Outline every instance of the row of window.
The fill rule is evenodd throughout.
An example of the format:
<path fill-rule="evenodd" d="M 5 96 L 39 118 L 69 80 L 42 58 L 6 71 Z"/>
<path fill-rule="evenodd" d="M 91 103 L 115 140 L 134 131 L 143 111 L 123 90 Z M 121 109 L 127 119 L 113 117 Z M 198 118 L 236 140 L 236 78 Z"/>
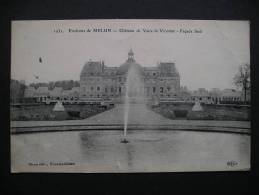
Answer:
<path fill-rule="evenodd" d="M 87 77 L 84 77 L 80 79 L 83 81 L 101 81 L 102 79 L 103 78 L 99 78 L 89 77 L 91 78 Z M 121 77 L 117 78 L 108 78 L 112 81 L 125 82 L 126 82 L 126 78 L 124 77 Z M 174 78 L 160 78 L 160 81 L 170 81 L 174 80 Z M 142 81 L 146 81 L 150 80 L 150 78 L 143 78 Z M 105 78 L 104 79 L 105 81 Z"/>
<path fill-rule="evenodd" d="M 96 98 L 97 96 L 97 98 L 112 97 L 119 97 L 121 96 L 113 94 L 109 95 L 102 94 L 98 94 L 92 95 L 94 94 L 90 94 L 86 95 L 88 94 L 83 94 L 82 97 L 86 98 L 90 98 L 88 97 L 92 98 Z M 168 95 L 170 94 L 164 95 L 165 94 L 160 94 L 160 97 L 175 97 L 178 95 L 176 94 L 172 94 Z"/>
<path fill-rule="evenodd" d="M 164 93 L 165 91 L 167 92 L 171 92 L 171 87 L 169 86 L 167 87 L 159 87 L 159 91 L 160 93 Z M 111 93 L 117 92 L 117 88 L 118 90 L 119 94 L 120 93 L 122 92 L 122 88 L 120 87 L 116 88 L 118 87 L 111 87 L 110 90 Z M 147 93 L 150 93 L 151 89 L 151 87 L 147 87 L 145 88 Z M 157 89 L 157 87 L 152 87 L 152 92 L 155 93 L 156 93 Z M 99 86 L 97 86 L 96 89 L 96 91 L 101 91 L 101 87 Z M 94 91 L 95 89 L 94 85 L 93 87 L 92 85 L 90 88 L 90 91 Z M 105 93 L 108 93 L 108 88 L 104 88 Z M 85 93 L 86 89 L 87 88 L 83 87 L 83 93 Z"/>
<path fill-rule="evenodd" d="M 117 88 L 115 87 L 116 88 L 111 87 L 110 91 L 113 92 L 117 92 Z M 96 91 L 100 91 L 101 89 L 98 85 L 96 88 Z M 95 87 L 91 86 L 90 89 L 92 91 L 94 91 Z M 120 86 L 118 89 L 119 92 L 122 92 L 122 88 Z M 106 94 L 107 92 L 108 94 L 108 88 L 104 88 Z M 83 88 L 83 92 L 85 92 L 86 88 L 84 86 Z"/>
<path fill-rule="evenodd" d="M 159 74 L 155 72 L 146 72 L 145 75 L 150 76 L 156 76 Z M 101 75 L 101 72 L 90 72 L 89 74 L 92 76 L 97 75 Z M 116 73 L 114 72 L 110 72 L 109 75 L 116 75 Z"/>

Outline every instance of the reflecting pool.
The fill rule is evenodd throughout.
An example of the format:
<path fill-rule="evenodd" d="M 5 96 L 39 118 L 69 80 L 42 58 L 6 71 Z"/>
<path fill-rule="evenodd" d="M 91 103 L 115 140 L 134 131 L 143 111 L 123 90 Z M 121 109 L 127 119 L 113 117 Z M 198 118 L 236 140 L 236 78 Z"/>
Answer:
<path fill-rule="evenodd" d="M 22 171 L 31 172 L 150 172 L 193 171 L 208 171 L 231 170 L 248 170 L 250 166 L 250 136 L 237 134 L 226 133 L 204 132 L 178 131 L 134 130 L 128 132 L 127 138 L 130 142 L 126 144 L 120 143 L 123 136 L 123 131 L 110 131 L 84 131 L 39 133 L 11 135 L 11 151 L 12 171 L 17 172 Z"/>

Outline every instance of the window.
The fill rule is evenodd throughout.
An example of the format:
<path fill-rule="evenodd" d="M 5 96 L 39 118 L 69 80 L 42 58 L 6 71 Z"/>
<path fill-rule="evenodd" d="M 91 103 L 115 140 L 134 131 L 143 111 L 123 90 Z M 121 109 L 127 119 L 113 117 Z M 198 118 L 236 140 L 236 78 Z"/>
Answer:
<path fill-rule="evenodd" d="M 160 87 L 160 93 L 163 93 L 163 87 Z"/>
<path fill-rule="evenodd" d="M 119 93 L 121 93 L 121 87 L 119 87 Z"/>
<path fill-rule="evenodd" d="M 114 92 L 114 88 L 112 86 L 111 88 L 111 92 L 113 93 Z"/>
<path fill-rule="evenodd" d="M 170 87 L 167 87 L 167 88 L 168 93 L 171 89 Z"/>
<path fill-rule="evenodd" d="M 109 92 L 108 91 L 106 87 L 105 89 L 105 93 Z"/>
<path fill-rule="evenodd" d="M 92 87 L 91 85 L 91 91 L 95 90 L 94 89 L 93 85 Z"/>
<path fill-rule="evenodd" d="M 155 74 L 157 73 L 153 73 L 153 76 L 157 75 Z"/>
<path fill-rule="evenodd" d="M 156 87 L 153 87 L 153 93 L 157 92 L 156 91 Z"/>
<path fill-rule="evenodd" d="M 100 87 L 98 85 L 97 90 L 98 91 L 100 91 Z"/>

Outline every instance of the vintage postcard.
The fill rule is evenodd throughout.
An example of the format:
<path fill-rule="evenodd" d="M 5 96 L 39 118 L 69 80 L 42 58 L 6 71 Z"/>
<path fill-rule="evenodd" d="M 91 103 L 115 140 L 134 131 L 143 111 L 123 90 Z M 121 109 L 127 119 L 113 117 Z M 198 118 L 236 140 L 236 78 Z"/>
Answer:
<path fill-rule="evenodd" d="M 11 169 L 12 173 L 25 172 L 55 172 L 102 173 L 167 172 L 224 171 L 250 171 L 251 118 L 250 109 L 250 50 L 249 21 L 183 20 L 129 20 L 113 19 L 111 20 L 44 20 L 12 21 L 11 48 L 10 120 L 11 148 Z"/>

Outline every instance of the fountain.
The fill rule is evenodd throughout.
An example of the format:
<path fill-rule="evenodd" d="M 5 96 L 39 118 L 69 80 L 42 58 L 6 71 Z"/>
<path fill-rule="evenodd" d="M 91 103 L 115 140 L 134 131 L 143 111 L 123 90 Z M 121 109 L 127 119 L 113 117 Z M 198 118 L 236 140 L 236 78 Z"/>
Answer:
<path fill-rule="evenodd" d="M 135 66 L 131 66 L 127 74 L 127 77 L 125 85 L 126 91 L 125 90 L 124 109 L 124 131 L 122 143 L 126 143 L 130 142 L 126 139 L 127 133 L 128 124 L 130 109 L 131 104 L 139 104 L 139 103 L 143 104 L 145 99 L 144 96 L 144 85 L 140 77 L 140 73 L 137 67 Z"/>

